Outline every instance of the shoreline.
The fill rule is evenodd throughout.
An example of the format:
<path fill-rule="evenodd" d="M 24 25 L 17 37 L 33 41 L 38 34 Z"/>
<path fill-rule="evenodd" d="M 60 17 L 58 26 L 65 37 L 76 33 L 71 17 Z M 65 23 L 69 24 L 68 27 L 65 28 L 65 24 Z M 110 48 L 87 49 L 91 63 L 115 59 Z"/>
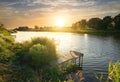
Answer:
<path fill-rule="evenodd" d="M 115 36 L 119 36 L 120 34 L 120 30 L 28 30 L 24 31 L 20 31 L 19 32 L 58 32 L 71 33 L 85 34 L 97 35 L 108 36 L 113 36 L 111 35 Z M 17 33 L 18 31 L 17 31 L 15 32 L 10 32 L 13 33 Z"/>

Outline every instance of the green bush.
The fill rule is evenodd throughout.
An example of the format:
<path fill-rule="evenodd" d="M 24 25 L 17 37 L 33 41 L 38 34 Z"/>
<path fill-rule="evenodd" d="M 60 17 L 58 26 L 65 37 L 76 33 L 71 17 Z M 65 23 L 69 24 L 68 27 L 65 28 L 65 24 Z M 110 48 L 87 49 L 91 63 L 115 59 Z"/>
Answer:
<path fill-rule="evenodd" d="M 8 39 L 8 36 L 2 36 L 4 35 L 1 36 L 0 34 L 0 46 L 6 48 L 10 49 L 13 43 L 14 43 L 14 39 L 9 37 Z"/>
<path fill-rule="evenodd" d="M 49 55 L 49 59 L 54 60 L 52 59 L 56 59 L 56 46 L 54 40 L 46 38 L 47 37 L 40 37 L 38 38 L 33 38 L 31 42 L 32 44 L 36 44 L 40 43 L 42 45 L 46 46 L 48 50 L 50 57 Z"/>
<path fill-rule="evenodd" d="M 60 67 L 54 66 L 52 67 L 50 67 L 47 71 L 45 80 L 46 78 L 47 82 L 49 81 L 54 82 L 59 82 L 61 78 L 62 73 L 59 68 Z"/>
<path fill-rule="evenodd" d="M 13 38 L 9 38 L 11 37 L 9 36 L 0 35 L 0 62 L 4 63 L 9 61 L 10 59 L 10 57 L 11 59 L 14 54 L 12 50 L 11 49 L 12 45 L 14 41 L 14 39 Z"/>
<path fill-rule="evenodd" d="M 12 50 L 11 50 L 13 46 L 14 42 L 14 39 L 12 38 L 13 37 L 5 33 L 2 34 L 0 34 L 0 82 L 7 82 L 7 80 L 9 77 L 11 73 L 11 70 L 9 68 L 11 64 L 12 59 L 14 55 L 14 52 L 16 51 Z M 1 31 L 0 29 L 0 32 L 4 32 L 5 31 Z"/>
<path fill-rule="evenodd" d="M 5 63 L 9 61 L 12 57 L 14 54 L 13 52 L 8 49 L 4 48 L 5 47 L 0 47 L 0 62 Z"/>
<path fill-rule="evenodd" d="M 9 82 L 36 82 L 37 78 L 36 78 L 34 70 L 29 67 L 22 66 L 20 67 L 15 68 L 15 69 L 12 75 L 8 81 Z"/>
<path fill-rule="evenodd" d="M 50 62 L 48 50 L 46 46 L 40 44 L 36 44 L 34 45 L 30 48 L 28 53 L 25 57 L 25 59 L 26 59 L 28 63 L 37 68 L 41 68 L 40 67 L 45 65 L 49 63 Z"/>
<path fill-rule="evenodd" d="M 9 33 L 8 30 L 2 27 L 2 29 L 0 26 L 0 34 L 6 35 L 10 35 L 10 31 Z"/>
<path fill-rule="evenodd" d="M 53 40 L 46 38 L 42 37 L 40 38 L 35 38 L 29 41 L 26 41 L 22 43 L 22 47 L 23 46 L 20 52 L 17 53 L 17 56 L 19 56 L 19 58 L 23 63 L 27 62 L 25 63 L 31 65 L 34 67 L 41 67 L 45 65 L 50 64 L 50 62 L 54 61 L 57 57 L 56 52 L 56 48 Z"/>
<path fill-rule="evenodd" d="M 56 60 L 57 57 L 56 52 L 56 47 L 54 41 L 50 39 L 42 37 L 39 38 L 35 38 L 31 40 L 27 41 L 24 42 L 20 44 L 21 43 L 18 43 L 14 44 L 12 50 L 13 50 L 17 51 L 14 53 L 16 54 L 14 64 L 13 66 L 17 67 L 26 66 L 32 68 L 35 73 L 36 77 L 38 82 L 41 81 L 49 81 L 46 79 L 47 75 L 47 74 L 53 78 L 51 75 L 51 73 L 47 73 L 47 72 L 52 69 L 50 69 L 50 65 L 52 61 Z M 18 74 L 13 73 L 12 75 L 15 77 L 16 77 L 20 78 L 16 75 Z M 25 75 L 28 73 L 24 73 L 24 74 L 27 78 L 28 75 Z M 22 78 L 21 77 L 21 82 L 24 82 Z M 24 69 L 23 72 L 25 71 Z M 20 72 L 19 70 L 18 73 Z M 54 74 L 56 73 L 55 71 Z M 43 78 L 44 77 L 46 78 Z"/>

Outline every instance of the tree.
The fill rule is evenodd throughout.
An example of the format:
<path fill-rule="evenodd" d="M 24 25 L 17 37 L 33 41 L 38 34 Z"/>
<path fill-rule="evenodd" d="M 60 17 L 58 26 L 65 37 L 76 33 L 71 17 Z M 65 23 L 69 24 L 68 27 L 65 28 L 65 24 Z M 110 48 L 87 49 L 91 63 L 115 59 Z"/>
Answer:
<path fill-rule="evenodd" d="M 39 29 L 39 26 L 35 25 L 34 28 L 35 29 Z"/>
<path fill-rule="evenodd" d="M 77 22 L 72 25 L 72 28 L 77 29 L 85 29 L 87 25 L 87 23 L 85 19 L 83 19 Z"/>
<path fill-rule="evenodd" d="M 74 30 L 79 29 L 79 22 L 75 22 L 77 23 L 73 23 L 72 26 L 72 27 Z"/>
<path fill-rule="evenodd" d="M 21 31 L 25 31 L 29 30 L 29 27 L 28 26 L 21 26 L 16 29 L 17 30 Z"/>
<path fill-rule="evenodd" d="M 114 17 L 115 27 L 115 29 L 119 29 L 120 31 L 120 14 L 118 14 L 118 15 Z"/>
<path fill-rule="evenodd" d="M 87 24 L 86 20 L 84 19 L 83 19 L 79 22 L 80 24 L 80 28 L 82 29 L 86 28 Z"/>
<path fill-rule="evenodd" d="M 101 24 L 103 24 L 102 28 L 105 29 L 111 28 L 113 19 L 112 18 L 111 16 L 105 16 L 102 21 L 103 23 Z"/>
<path fill-rule="evenodd" d="M 95 29 L 102 29 L 102 20 L 99 18 L 93 18 L 89 19 L 88 23 L 87 21 L 88 27 Z"/>

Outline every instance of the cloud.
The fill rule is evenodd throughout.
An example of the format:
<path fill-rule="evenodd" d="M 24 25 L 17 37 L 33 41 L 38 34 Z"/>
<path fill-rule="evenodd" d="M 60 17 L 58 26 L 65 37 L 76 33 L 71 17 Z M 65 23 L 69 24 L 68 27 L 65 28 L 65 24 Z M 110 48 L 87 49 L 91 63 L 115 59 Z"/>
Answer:
<path fill-rule="evenodd" d="M 16 22 L 26 21 L 31 20 L 31 21 L 33 20 L 38 21 L 36 20 L 43 21 L 48 20 L 50 18 L 54 18 L 54 16 L 58 15 L 62 15 L 69 16 L 72 21 L 74 17 L 76 19 L 74 20 L 79 20 L 81 18 L 101 17 L 108 15 L 112 15 L 113 16 L 119 13 L 120 11 L 120 0 L 0 0 L 0 21 L 10 22 L 12 24 L 13 19 L 17 21 Z"/>

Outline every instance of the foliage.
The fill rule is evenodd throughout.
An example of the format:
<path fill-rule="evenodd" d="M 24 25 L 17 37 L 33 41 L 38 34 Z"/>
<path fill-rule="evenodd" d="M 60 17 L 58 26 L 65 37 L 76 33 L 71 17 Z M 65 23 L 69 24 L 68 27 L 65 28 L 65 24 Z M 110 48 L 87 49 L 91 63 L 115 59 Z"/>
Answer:
<path fill-rule="evenodd" d="M 35 38 L 30 41 L 23 42 L 21 45 L 22 45 L 21 49 L 22 48 L 17 54 L 18 58 L 25 64 L 25 61 L 27 65 L 28 64 L 34 67 L 38 67 L 39 68 L 43 66 L 43 65 L 50 64 L 50 62 L 56 59 L 57 57 L 56 53 L 56 49 L 54 41 L 47 38 L 42 37 L 40 38 Z"/>
<path fill-rule="evenodd" d="M 90 18 L 88 21 L 84 20 L 83 19 L 76 22 L 72 24 L 72 28 L 75 30 L 82 29 L 89 29 L 87 28 L 92 29 L 102 30 L 115 29 L 120 30 L 120 14 L 116 15 L 113 19 L 111 16 L 106 16 L 102 18 L 104 19 L 97 18 L 99 17 L 94 18 Z"/>
<path fill-rule="evenodd" d="M 101 82 L 103 82 L 103 74 L 101 73 L 102 74 L 98 76 L 95 72 L 95 78 Z"/>
<path fill-rule="evenodd" d="M 112 23 L 113 20 L 111 16 L 105 16 L 102 21 L 103 23 L 102 29 L 103 28 L 104 29 L 113 28 Z"/>
<path fill-rule="evenodd" d="M 11 50 L 5 48 L 0 46 L 0 62 L 5 63 L 9 61 L 12 57 L 14 54 Z"/>
<path fill-rule="evenodd" d="M 110 62 L 108 67 L 108 71 L 109 75 L 108 74 L 108 79 L 112 80 L 112 82 L 120 82 L 120 61 L 119 61 L 115 63 Z"/>
<path fill-rule="evenodd" d="M 71 62 L 68 62 L 66 66 L 66 72 L 68 73 L 75 72 L 78 68 L 78 66 Z"/>
<path fill-rule="evenodd" d="M 105 82 L 120 82 L 120 61 L 113 63 L 111 62 L 109 63 L 108 68 L 108 77 Z M 100 81 L 100 82 L 104 82 L 103 77 L 103 76 L 102 72 L 100 76 L 98 76 L 95 72 L 95 75 L 96 79 Z"/>
<path fill-rule="evenodd" d="M 120 14 L 118 14 L 118 15 L 114 17 L 115 27 L 115 28 L 120 30 Z"/>
<path fill-rule="evenodd" d="M 0 39 L 4 40 L 2 42 L 1 43 L 4 41 L 4 44 L 6 44 L 1 46 L 5 46 L 7 43 L 7 46 L 10 44 L 14 43 L 14 40 L 12 36 L 10 36 L 0 35 Z"/>
<path fill-rule="evenodd" d="M 18 78 L 20 82 L 34 82 L 47 81 L 51 80 L 55 82 L 57 81 L 54 81 L 58 79 L 58 76 L 56 74 L 58 73 L 56 68 L 56 72 L 55 69 L 49 67 L 52 61 L 54 61 L 57 57 L 56 53 L 56 49 L 55 44 L 53 40 L 46 38 L 43 37 L 39 38 L 34 38 L 28 41 L 26 41 L 22 43 L 14 43 L 14 44 L 11 49 L 13 51 L 17 51 L 13 53 L 17 54 L 15 55 L 11 70 L 15 71 L 12 73 L 12 77 L 9 79 L 13 82 L 17 82 L 17 80 Z M 48 75 L 51 78 L 47 78 Z M 56 78 L 53 77 L 57 76 L 56 77 Z M 37 78 L 34 78 L 35 77 Z"/>
<path fill-rule="evenodd" d="M 72 23 L 72 28 L 75 29 L 85 29 L 87 25 L 87 23 L 85 19 L 83 19 L 79 21 L 73 24 Z"/>
<path fill-rule="evenodd" d="M 40 68 L 42 66 L 46 65 L 50 62 L 49 57 L 49 55 L 47 47 L 43 45 L 39 44 L 37 44 L 33 45 L 29 50 L 29 53 L 25 56 L 25 60 L 26 59 L 29 64 L 30 62 L 30 65 L 35 66 L 33 67 Z"/>
<path fill-rule="evenodd" d="M 56 59 L 56 55 L 57 57 L 56 52 L 56 46 L 54 40 L 46 38 L 47 37 L 38 37 L 40 38 L 36 38 L 32 39 L 32 42 L 30 43 L 35 44 L 40 43 L 42 45 L 46 46 L 48 50 L 50 56 L 49 57 L 51 60 Z"/>
<path fill-rule="evenodd" d="M 99 18 L 91 18 L 90 20 L 89 18 L 88 25 L 89 27 L 95 29 L 101 29 L 102 27 L 102 20 Z"/>
<path fill-rule="evenodd" d="M 14 51 L 13 53 L 11 49 L 10 49 L 14 41 L 14 39 L 12 37 L 8 36 L 0 35 L 0 44 L 1 42 L 0 47 L 0 62 L 5 63 L 9 61 L 12 57 L 14 55 Z"/>
<path fill-rule="evenodd" d="M 0 82 L 6 82 L 9 77 L 9 76 L 11 72 L 11 70 L 9 68 L 11 64 L 12 58 L 13 60 L 14 53 L 11 49 L 13 44 L 14 44 L 14 40 L 5 29 L 1 27 L 0 29 L 3 29 L 1 30 L 0 31 L 0 32 L 4 34 L 0 34 Z M 3 33 L 6 32 L 8 33 Z"/>
<path fill-rule="evenodd" d="M 12 75 L 9 80 L 11 82 L 36 82 L 37 79 L 36 78 L 35 73 L 33 69 L 27 66 L 28 67 L 24 66 L 19 66 L 21 67 L 14 68 L 14 71 Z"/>
<path fill-rule="evenodd" d="M 61 78 L 61 74 L 62 75 L 59 67 L 55 66 L 53 66 L 48 69 L 47 70 L 46 77 L 47 75 L 46 80 L 48 81 L 55 82 L 59 82 Z"/>
<path fill-rule="evenodd" d="M 20 27 L 19 27 L 13 30 L 25 31 L 28 31 L 29 29 L 29 27 L 27 26 L 22 26 Z"/>
<path fill-rule="evenodd" d="M 6 35 L 10 35 L 9 31 L 6 29 L 5 29 L 3 24 L 0 24 L 0 34 Z"/>

